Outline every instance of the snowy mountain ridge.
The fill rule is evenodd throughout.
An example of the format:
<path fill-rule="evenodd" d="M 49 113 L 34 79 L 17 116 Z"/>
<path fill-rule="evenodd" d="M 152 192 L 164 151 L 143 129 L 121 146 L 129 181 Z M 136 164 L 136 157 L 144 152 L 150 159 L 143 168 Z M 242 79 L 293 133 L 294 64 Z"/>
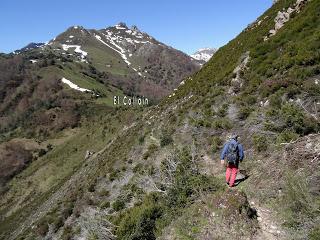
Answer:
<path fill-rule="evenodd" d="M 48 42 L 43 44 L 35 44 L 29 45 L 20 51 L 13 52 L 18 55 L 21 52 L 26 55 L 30 55 L 30 62 L 36 63 L 45 56 L 54 59 L 50 62 L 62 62 L 61 65 L 66 65 L 67 62 L 75 64 L 74 68 L 91 68 L 93 72 L 99 72 L 101 76 L 105 77 L 104 81 L 112 84 L 128 94 L 134 93 L 158 100 L 164 96 L 168 95 L 171 91 L 177 87 L 184 78 L 200 69 L 202 62 L 192 58 L 188 55 L 161 42 L 144 32 L 134 25 L 129 27 L 124 23 L 118 23 L 116 25 L 99 29 L 87 29 L 82 26 L 72 26 Z M 73 81 L 73 79 L 65 75 L 58 74 L 60 79 L 64 77 Z M 75 81 L 78 86 L 87 89 L 87 86 Z"/>
<path fill-rule="evenodd" d="M 216 48 L 212 48 L 206 47 L 208 48 L 202 48 L 197 51 L 191 55 L 190 56 L 195 59 L 202 62 L 203 63 L 204 63 L 210 60 L 210 59 L 217 50 Z"/>

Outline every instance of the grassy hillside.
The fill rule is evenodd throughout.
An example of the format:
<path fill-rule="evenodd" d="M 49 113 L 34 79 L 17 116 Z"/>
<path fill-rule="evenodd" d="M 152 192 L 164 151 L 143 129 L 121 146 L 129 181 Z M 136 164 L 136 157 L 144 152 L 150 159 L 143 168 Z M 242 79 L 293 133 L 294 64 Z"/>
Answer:
<path fill-rule="evenodd" d="M 85 154 L 87 150 L 97 153 L 118 134 L 116 132 L 121 132 L 123 125 L 138 117 L 127 111 L 121 114 L 121 110 L 117 111 L 101 107 L 99 114 L 82 120 L 81 127 L 64 131 L 55 136 L 45 141 L 42 145 L 49 146 L 45 153 L 32 162 L 22 173 L 13 178 L 7 186 L 5 192 L 5 196 L 1 200 L 1 214 L 9 216 L 1 226 L 1 233 L 13 227 L 17 221 L 24 218 L 33 213 L 34 209 L 39 206 L 68 180 L 73 175 L 80 171 L 86 163 Z M 92 113 L 96 114 L 96 110 L 92 108 Z M 105 117 L 113 114 L 114 112 L 114 117 Z"/>

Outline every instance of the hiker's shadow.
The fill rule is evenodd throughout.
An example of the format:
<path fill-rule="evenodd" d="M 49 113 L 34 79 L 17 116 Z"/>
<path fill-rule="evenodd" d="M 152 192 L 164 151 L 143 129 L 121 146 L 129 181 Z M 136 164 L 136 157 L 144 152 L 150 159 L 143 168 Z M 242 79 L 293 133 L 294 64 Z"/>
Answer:
<path fill-rule="evenodd" d="M 237 174 L 234 185 L 236 186 L 240 184 L 240 183 L 244 181 L 248 178 L 249 178 L 249 174 L 244 170 L 239 170 L 239 172 Z"/>

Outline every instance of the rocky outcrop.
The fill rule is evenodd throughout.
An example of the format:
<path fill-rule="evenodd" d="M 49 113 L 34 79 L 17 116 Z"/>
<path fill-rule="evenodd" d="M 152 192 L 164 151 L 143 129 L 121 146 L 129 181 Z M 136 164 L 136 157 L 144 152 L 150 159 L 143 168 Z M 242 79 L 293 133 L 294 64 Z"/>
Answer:
<path fill-rule="evenodd" d="M 228 93 L 232 95 L 236 95 L 240 90 L 243 84 L 243 80 L 241 77 L 241 76 L 243 72 L 246 68 L 250 58 L 249 53 L 250 52 L 246 52 L 241 58 L 240 60 L 240 64 L 235 68 L 233 72 L 234 76 L 231 80 L 231 86 L 229 89 Z"/>
<path fill-rule="evenodd" d="M 95 152 L 91 151 L 87 150 L 85 156 L 84 160 L 85 159 L 86 160 L 90 158 L 94 153 Z"/>
<path fill-rule="evenodd" d="M 299 13 L 303 7 L 308 1 L 309 0 L 297 0 L 295 4 L 291 7 L 290 6 L 287 10 L 283 9 L 283 11 L 279 11 L 277 14 L 277 15 L 274 20 L 275 24 L 274 29 L 271 29 L 268 34 L 268 35 L 264 37 L 264 41 L 267 41 L 270 37 L 275 35 L 278 31 L 280 29 L 284 26 L 284 24 L 290 20 L 290 17 L 293 12 Z M 276 0 L 274 3 L 277 2 Z"/>

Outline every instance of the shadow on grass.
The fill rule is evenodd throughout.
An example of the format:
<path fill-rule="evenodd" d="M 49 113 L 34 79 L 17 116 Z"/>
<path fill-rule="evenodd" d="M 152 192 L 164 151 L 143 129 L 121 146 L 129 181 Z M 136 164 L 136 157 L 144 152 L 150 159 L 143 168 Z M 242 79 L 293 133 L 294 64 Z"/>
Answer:
<path fill-rule="evenodd" d="M 248 173 L 244 170 L 239 170 L 239 173 L 238 171 L 236 179 L 234 185 L 235 186 L 237 186 L 242 182 L 249 178 L 249 177 Z"/>

